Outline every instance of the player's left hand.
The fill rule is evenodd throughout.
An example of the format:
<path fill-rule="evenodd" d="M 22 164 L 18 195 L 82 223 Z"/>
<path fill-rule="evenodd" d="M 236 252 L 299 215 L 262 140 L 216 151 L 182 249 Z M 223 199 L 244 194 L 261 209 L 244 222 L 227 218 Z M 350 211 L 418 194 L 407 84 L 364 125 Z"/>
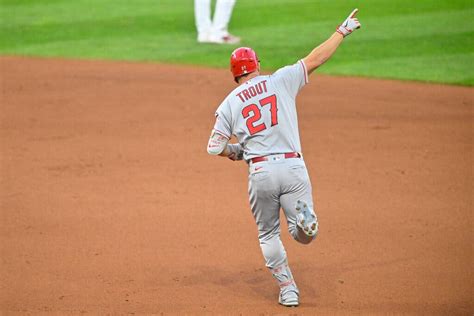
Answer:
<path fill-rule="evenodd" d="M 345 37 L 350 34 L 355 30 L 361 27 L 361 25 L 357 18 L 355 17 L 358 12 L 358 10 L 356 7 L 351 13 L 343 23 L 336 28 L 336 31 L 341 34 Z"/>
<path fill-rule="evenodd" d="M 243 154 L 244 152 L 241 145 L 237 143 L 238 144 L 228 144 L 228 149 L 230 152 L 228 156 L 229 159 L 234 161 L 243 159 Z"/>

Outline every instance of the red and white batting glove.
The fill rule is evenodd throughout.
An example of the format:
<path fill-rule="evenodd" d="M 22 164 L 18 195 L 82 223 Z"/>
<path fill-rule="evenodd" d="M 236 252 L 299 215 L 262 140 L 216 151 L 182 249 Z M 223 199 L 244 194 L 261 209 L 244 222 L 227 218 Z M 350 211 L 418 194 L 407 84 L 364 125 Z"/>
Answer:
<path fill-rule="evenodd" d="M 344 22 L 336 28 L 336 31 L 341 34 L 345 37 L 350 34 L 355 30 L 361 27 L 361 25 L 357 18 L 355 18 L 356 13 L 357 15 L 358 9 L 354 9 L 352 12 Z"/>

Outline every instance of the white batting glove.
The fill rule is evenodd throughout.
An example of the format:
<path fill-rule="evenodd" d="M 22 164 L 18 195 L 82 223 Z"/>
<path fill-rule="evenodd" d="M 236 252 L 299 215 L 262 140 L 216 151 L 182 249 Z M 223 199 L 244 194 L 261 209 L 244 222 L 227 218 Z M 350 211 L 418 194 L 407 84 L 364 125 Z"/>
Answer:
<path fill-rule="evenodd" d="M 236 144 L 227 144 L 227 148 L 230 152 L 228 156 L 228 158 L 234 161 L 243 159 L 243 154 L 244 152 L 242 146 L 238 143 Z"/>
<path fill-rule="evenodd" d="M 336 31 L 341 34 L 345 37 L 350 34 L 355 30 L 361 27 L 361 25 L 357 18 L 355 18 L 356 13 L 357 14 L 358 10 L 356 7 L 343 23 L 336 28 Z"/>

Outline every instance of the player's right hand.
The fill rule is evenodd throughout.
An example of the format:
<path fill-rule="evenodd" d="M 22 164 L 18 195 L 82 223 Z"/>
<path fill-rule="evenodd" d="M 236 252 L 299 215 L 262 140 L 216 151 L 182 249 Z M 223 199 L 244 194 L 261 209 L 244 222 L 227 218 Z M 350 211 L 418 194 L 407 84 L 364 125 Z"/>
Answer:
<path fill-rule="evenodd" d="M 357 18 L 355 18 L 356 15 L 358 11 L 356 7 L 343 23 L 336 28 L 336 31 L 341 34 L 345 37 L 350 34 L 355 30 L 361 27 L 361 25 Z"/>

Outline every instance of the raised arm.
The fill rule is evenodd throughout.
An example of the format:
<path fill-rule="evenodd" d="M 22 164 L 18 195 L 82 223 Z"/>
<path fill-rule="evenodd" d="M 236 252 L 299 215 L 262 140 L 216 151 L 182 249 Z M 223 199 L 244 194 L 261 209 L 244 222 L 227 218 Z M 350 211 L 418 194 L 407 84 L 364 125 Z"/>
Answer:
<path fill-rule="evenodd" d="M 336 30 L 331 36 L 331 37 L 314 49 L 303 60 L 306 66 L 308 74 L 310 74 L 317 68 L 323 64 L 331 57 L 342 42 L 345 37 L 350 34 L 361 26 L 357 18 L 355 17 L 359 9 L 355 9 L 348 17 Z"/>

